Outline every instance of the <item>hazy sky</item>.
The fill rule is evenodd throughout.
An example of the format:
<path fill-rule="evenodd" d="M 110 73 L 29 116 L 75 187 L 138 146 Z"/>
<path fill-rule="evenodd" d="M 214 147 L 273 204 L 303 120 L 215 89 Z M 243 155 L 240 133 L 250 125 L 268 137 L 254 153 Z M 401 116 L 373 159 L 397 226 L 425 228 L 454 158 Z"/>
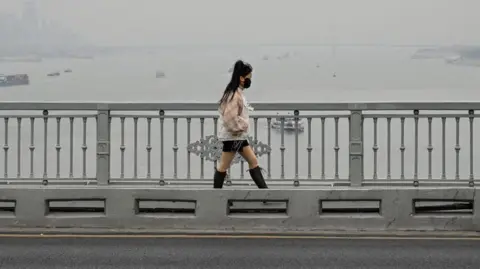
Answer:
<path fill-rule="evenodd" d="M 480 0 L 279 0 L 96 0 L 36 0 L 40 6 L 42 16 L 55 21 L 71 29 L 78 34 L 97 44 L 114 45 L 177 44 L 200 43 L 204 44 L 259 43 L 328 43 L 334 41 L 341 43 L 433 44 L 480 44 Z M 20 13 L 23 0 L 0 0 L 0 11 Z"/>

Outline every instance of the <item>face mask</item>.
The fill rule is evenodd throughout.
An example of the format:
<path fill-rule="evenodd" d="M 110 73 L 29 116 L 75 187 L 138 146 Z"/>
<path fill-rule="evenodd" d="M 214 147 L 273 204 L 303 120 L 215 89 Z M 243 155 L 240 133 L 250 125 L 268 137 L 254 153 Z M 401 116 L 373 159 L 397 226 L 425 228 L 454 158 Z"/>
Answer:
<path fill-rule="evenodd" d="M 251 85 L 251 79 L 250 78 L 246 78 L 244 81 L 244 83 L 243 87 L 245 88 L 249 88 Z"/>

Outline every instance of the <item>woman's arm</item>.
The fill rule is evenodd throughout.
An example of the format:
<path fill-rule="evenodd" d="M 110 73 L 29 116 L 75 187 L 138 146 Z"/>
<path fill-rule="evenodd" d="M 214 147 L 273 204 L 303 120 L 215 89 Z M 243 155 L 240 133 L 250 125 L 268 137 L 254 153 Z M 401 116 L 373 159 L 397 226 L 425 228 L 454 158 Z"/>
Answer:
<path fill-rule="evenodd" d="M 223 117 L 226 129 L 230 132 L 235 133 L 243 132 L 248 130 L 249 123 L 244 119 L 241 116 L 244 108 L 243 99 L 239 93 L 235 93 L 232 99 L 228 101 L 225 105 L 223 113 Z"/>

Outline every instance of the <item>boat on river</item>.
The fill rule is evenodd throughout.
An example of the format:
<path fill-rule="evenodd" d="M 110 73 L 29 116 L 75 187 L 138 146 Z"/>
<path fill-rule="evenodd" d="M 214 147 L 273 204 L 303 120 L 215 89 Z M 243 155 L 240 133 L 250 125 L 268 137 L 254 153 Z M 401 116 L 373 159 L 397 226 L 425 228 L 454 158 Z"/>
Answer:
<path fill-rule="evenodd" d="M 29 76 L 26 74 L 3 75 L 1 73 L 0 76 L 0 87 L 18 86 L 25 85 L 29 85 L 30 81 L 29 80 Z"/>

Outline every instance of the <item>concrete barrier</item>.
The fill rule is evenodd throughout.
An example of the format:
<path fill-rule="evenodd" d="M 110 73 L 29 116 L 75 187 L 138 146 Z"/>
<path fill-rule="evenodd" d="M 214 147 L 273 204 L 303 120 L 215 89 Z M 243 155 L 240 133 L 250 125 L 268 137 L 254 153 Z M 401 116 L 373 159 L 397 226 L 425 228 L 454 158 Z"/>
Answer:
<path fill-rule="evenodd" d="M 258 190 L 254 189 L 224 190 L 180 188 L 134 188 L 107 186 L 63 187 L 54 187 L 2 186 L 0 190 L 0 228 L 100 228 L 123 229 L 172 229 L 200 231 L 205 230 L 242 230 L 299 231 L 322 231 L 333 230 L 356 231 L 399 231 L 403 230 L 480 231 L 480 199 L 476 198 L 477 188 L 440 188 L 412 187 L 398 188 L 378 187 L 297 189 L 293 190 L 279 189 Z"/>

